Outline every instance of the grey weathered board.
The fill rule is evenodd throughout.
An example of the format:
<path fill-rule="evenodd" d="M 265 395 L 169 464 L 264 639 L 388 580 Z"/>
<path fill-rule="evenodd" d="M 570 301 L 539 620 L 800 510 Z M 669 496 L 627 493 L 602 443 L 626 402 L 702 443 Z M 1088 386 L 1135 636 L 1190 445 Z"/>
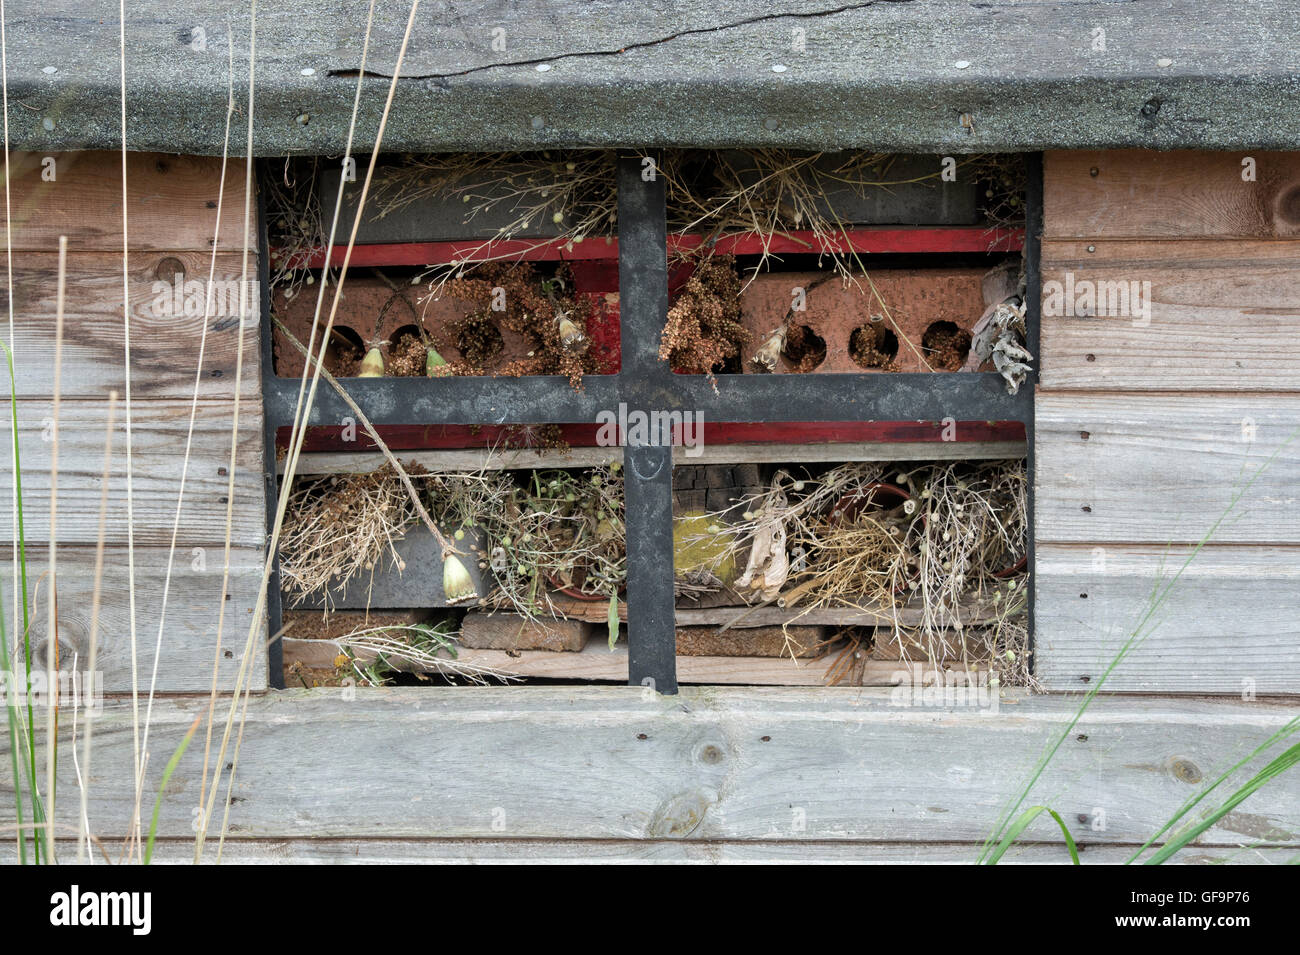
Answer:
<path fill-rule="evenodd" d="M 1246 696 L 1300 692 L 1300 548 L 1203 547 L 1184 568 L 1190 547 L 1040 545 L 1036 548 L 1036 676 L 1048 689 L 1085 690 L 1093 686 L 1135 633 L 1141 637 L 1105 681 L 1105 690 L 1236 694 Z"/>
<path fill-rule="evenodd" d="M 219 686 L 229 692 L 245 646 L 263 570 L 263 551 L 247 547 L 233 548 L 219 655 L 216 640 L 221 601 L 225 549 L 216 545 L 197 550 L 185 544 L 175 552 L 165 617 L 161 614 L 168 548 L 138 546 L 135 551 L 136 688 L 145 695 L 153 681 L 154 658 L 158 658 L 157 692 L 208 692 L 215 662 L 219 667 Z M 132 688 L 130 575 L 126 545 L 115 544 L 105 549 L 97 643 L 97 667 L 104 692 L 129 693 Z M 89 664 L 95 561 L 94 547 L 59 547 L 58 572 L 60 669 L 85 671 Z M 34 660 L 44 662 L 49 602 L 48 553 L 46 547 L 27 546 L 27 574 Z M 264 612 L 259 621 L 251 679 L 252 689 L 266 689 L 267 680 Z M 5 598 L 6 627 L 10 629 L 16 614 L 11 598 L 12 564 L 7 546 L 0 561 L 0 582 Z M 155 654 L 162 623 L 161 656 Z"/>
<path fill-rule="evenodd" d="M 1041 392 L 1035 405 L 1036 433 L 1035 533 L 1039 542 L 1160 543 L 1200 541 L 1240 494 L 1239 501 L 1213 535 L 1216 543 L 1300 544 L 1300 440 L 1286 441 L 1300 429 L 1300 394 L 1255 397 L 1234 395 L 1157 394 L 1147 395 Z"/>
<path fill-rule="evenodd" d="M 227 838 L 222 855 L 222 864 L 321 864 L 342 865 L 489 864 L 571 865 L 596 863 L 697 864 L 830 863 L 904 865 L 971 865 L 977 860 L 982 847 L 977 843 L 917 843 L 878 841 L 844 842 L 813 840 L 798 842 L 770 840 L 647 840 L 475 839 L 291 839 L 259 840 Z M 1197 846 L 1176 854 L 1169 864 L 1194 865 L 1283 865 L 1293 861 L 1297 850 L 1291 847 L 1237 847 Z M 1002 864 L 1072 865 L 1070 854 L 1062 844 L 1014 843 L 1003 857 Z M 1078 847 L 1082 865 L 1124 864 L 1137 846 L 1084 844 Z M 153 864 L 193 865 L 193 840 L 159 840 L 155 842 Z M 0 863 L 11 864 L 18 860 L 11 842 L 0 846 Z M 76 846 L 55 849 L 61 859 L 75 854 Z"/>
<path fill-rule="evenodd" d="M 179 399 L 134 401 L 132 412 L 132 474 L 135 544 L 139 547 L 170 544 L 190 415 L 190 401 Z M 107 406 L 104 400 L 75 399 L 63 401 L 60 409 L 57 538 L 60 543 L 92 545 L 97 542 Z M 221 545 L 225 539 L 229 462 L 234 402 L 209 400 L 198 405 L 178 538 L 183 547 Z M 33 398 L 18 404 L 25 530 L 27 541 L 50 540 L 52 401 Z M 261 544 L 265 533 L 264 486 L 261 470 L 263 440 L 260 403 L 241 403 L 232 539 L 239 544 Z M 118 401 L 105 540 L 111 543 L 127 543 L 126 460 L 126 419 L 124 402 Z M 0 535 L 9 537 L 13 520 L 9 507 L 0 508 Z M 12 493 L 12 475 L 7 469 L 0 481 L 0 497 L 7 501 Z M 0 441 L 12 442 L 9 416 L 0 414 Z"/>
<path fill-rule="evenodd" d="M 919 0 L 907 3 L 743 0 L 630 5 L 622 0 L 474 2 L 421 5 L 383 140 L 386 151 L 541 149 L 578 145 L 764 146 L 835 149 L 851 146 L 898 152 L 984 152 L 1108 146 L 1239 148 L 1243 142 L 1289 149 L 1300 139 L 1295 77 L 1300 59 L 1288 28 L 1295 11 L 1290 0 L 1254 0 L 1225 12 L 1218 0 L 1077 4 Z M 248 76 L 248 7 L 240 0 L 214 0 L 205 6 L 206 52 L 188 48 L 195 20 L 192 2 L 160 0 L 142 9 L 127 8 L 127 100 L 133 110 L 130 137 L 134 148 L 221 154 L 226 121 L 227 50 L 233 45 L 235 85 Z M 339 155 L 351 123 L 366 11 L 321 0 L 258 11 L 256 153 Z M 11 112 L 11 141 L 25 148 L 115 148 L 120 143 L 120 90 L 105 78 L 105 64 L 117 61 L 119 40 L 79 3 L 52 0 L 13 16 L 9 95 L 25 107 Z M 387 6 L 376 10 L 354 149 L 371 149 L 404 30 L 407 7 Z M 491 32 L 504 24 L 509 42 L 499 50 Z M 1104 52 L 1093 48 L 1096 29 L 1111 39 Z M 238 131 L 231 149 L 244 149 Z"/>
<path fill-rule="evenodd" d="M 233 839 L 447 839 L 756 840 L 803 847 L 813 856 L 822 842 L 973 843 L 985 839 L 1053 736 L 1068 728 L 1068 736 L 1029 799 L 1052 804 L 1080 840 L 1093 845 L 1142 843 L 1204 782 L 1231 766 L 1295 715 L 1295 708 L 1271 704 L 1137 699 L 1100 700 L 1071 728 L 1077 699 L 1009 696 L 995 713 L 973 706 L 902 706 L 898 690 L 749 689 L 701 688 L 670 698 L 628 687 L 480 688 L 287 691 L 251 700 L 229 818 Z M 96 724 L 88 813 L 97 834 L 109 840 L 126 832 L 133 806 L 133 740 L 129 700 L 112 704 Z M 1204 835 L 1204 845 L 1300 844 L 1300 775 L 1284 773 Z M 161 801 L 158 835 L 166 839 L 190 839 L 204 756 L 201 738 L 183 755 Z M 155 792 L 165 759 L 208 702 L 201 697 L 157 701 L 144 792 Z M 1043 820 L 1026 831 L 1025 841 L 1059 844 L 1057 827 Z M 58 802 L 60 821 L 76 826 L 77 799 Z M 60 772 L 71 775 L 71 746 L 59 746 Z M 11 822 L 12 802 L 0 803 L 0 824 Z"/>

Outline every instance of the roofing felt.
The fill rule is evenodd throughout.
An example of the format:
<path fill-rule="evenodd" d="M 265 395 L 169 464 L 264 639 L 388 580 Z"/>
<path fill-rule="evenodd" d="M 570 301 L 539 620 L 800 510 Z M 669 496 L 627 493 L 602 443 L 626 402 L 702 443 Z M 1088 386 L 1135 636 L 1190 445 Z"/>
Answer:
<path fill-rule="evenodd" d="M 971 152 L 1103 147 L 1300 149 L 1300 0 L 1151 0 L 1062 2 L 923 0 L 687 0 L 645 3 L 628 0 L 424 0 L 419 7 L 383 144 L 386 151 L 533 149 L 560 146 L 778 146 L 821 149 L 851 147 L 903 152 Z M 214 155 L 223 151 L 231 41 L 235 44 L 233 84 L 239 109 L 230 152 L 243 154 L 249 63 L 249 0 L 127 0 L 125 32 L 128 148 Z M 111 0 L 9 0 L 6 29 L 11 146 L 31 150 L 116 148 L 120 145 L 119 6 Z M 362 0 L 263 0 L 256 10 L 255 154 L 341 153 L 349 127 L 368 7 Z M 374 18 L 356 136 L 357 151 L 372 147 L 410 7 L 406 0 L 379 0 Z"/>

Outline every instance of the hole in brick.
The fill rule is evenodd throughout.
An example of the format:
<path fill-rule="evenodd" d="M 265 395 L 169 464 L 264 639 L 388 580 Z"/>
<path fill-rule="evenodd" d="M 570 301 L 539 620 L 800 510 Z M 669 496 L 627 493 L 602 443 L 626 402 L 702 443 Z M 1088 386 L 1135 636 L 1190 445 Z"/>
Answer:
<path fill-rule="evenodd" d="M 349 327 L 336 325 L 332 330 L 330 342 L 325 353 L 325 366 L 335 377 L 349 377 L 356 376 L 360 369 L 360 364 L 365 352 L 363 340 L 357 332 Z"/>
<path fill-rule="evenodd" d="M 881 324 L 873 324 L 858 327 L 851 333 L 849 345 L 850 356 L 856 364 L 864 368 L 888 369 L 898 355 L 899 341 L 893 330 Z"/>
<path fill-rule="evenodd" d="M 504 351 L 504 340 L 500 331 L 491 319 L 483 316 L 472 316 L 466 319 L 456 339 L 456 347 L 466 362 L 473 366 L 481 366 L 489 363 Z"/>
<path fill-rule="evenodd" d="M 425 375 L 426 347 L 415 324 L 408 324 L 395 330 L 388 345 L 388 358 L 385 371 L 387 375 L 395 376 L 416 377 Z"/>
<path fill-rule="evenodd" d="M 796 373 L 804 373 L 812 371 L 826 360 L 827 348 L 825 341 L 807 326 L 795 325 L 789 329 L 783 354 L 796 366 L 790 370 Z"/>
<path fill-rule="evenodd" d="M 959 328 L 955 323 L 948 321 L 937 321 L 928 326 L 922 337 L 922 351 L 928 363 L 937 371 L 957 371 L 963 366 L 969 353 L 972 340 L 970 333 Z"/>

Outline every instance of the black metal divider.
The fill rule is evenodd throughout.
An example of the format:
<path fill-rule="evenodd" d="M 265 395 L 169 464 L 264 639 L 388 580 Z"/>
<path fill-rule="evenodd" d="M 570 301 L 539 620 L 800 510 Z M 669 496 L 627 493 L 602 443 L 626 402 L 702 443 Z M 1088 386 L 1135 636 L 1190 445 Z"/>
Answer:
<path fill-rule="evenodd" d="M 620 404 L 637 413 L 692 412 L 708 422 L 930 420 L 1022 421 L 1029 442 L 1030 572 L 1033 567 L 1033 396 L 1036 374 L 1013 397 L 997 373 L 894 374 L 724 375 L 713 381 L 704 376 L 675 375 L 657 354 L 668 307 L 665 192 L 663 180 L 643 174 L 644 153 L 620 158 L 618 169 L 618 209 L 621 369 L 618 375 L 585 377 L 583 392 L 574 392 L 563 377 L 487 378 L 392 378 L 348 380 L 347 390 L 374 424 L 472 424 L 595 423 L 600 412 L 618 412 Z M 660 434 L 651 434 L 626 450 L 624 469 L 628 558 L 629 682 L 669 694 L 677 692 L 671 489 L 672 450 Z M 275 438 L 278 428 L 292 426 L 299 381 L 274 375 L 270 322 L 264 321 L 262 347 L 268 518 L 273 521 L 276 507 Z M 1037 355 L 1039 288 L 1037 253 L 1041 218 L 1041 162 L 1030 155 L 1026 248 L 1029 348 Z M 351 411 L 329 387 L 320 387 L 309 418 L 312 425 L 339 424 Z M 278 633 L 281 623 L 277 580 L 271 581 L 276 592 L 268 602 L 270 634 Z M 278 652 L 272 652 L 272 686 L 283 685 Z M 265 251 L 263 255 L 263 310 L 270 315 Z M 1029 593 L 1032 631 L 1033 590 Z"/>

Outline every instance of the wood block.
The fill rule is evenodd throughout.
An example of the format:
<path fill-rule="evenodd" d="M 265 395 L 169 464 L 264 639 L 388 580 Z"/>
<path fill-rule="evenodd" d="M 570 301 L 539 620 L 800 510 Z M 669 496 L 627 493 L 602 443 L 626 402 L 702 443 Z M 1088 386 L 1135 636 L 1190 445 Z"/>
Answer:
<path fill-rule="evenodd" d="M 283 612 L 282 621 L 288 635 L 299 641 L 338 640 L 362 629 L 407 626 L 423 623 L 431 618 L 431 611 L 422 609 L 404 609 L 381 611 L 349 610 L 336 610 L 327 615 L 315 610 L 287 610 Z"/>
<path fill-rule="evenodd" d="M 816 626 L 792 626 L 785 628 L 778 626 L 737 628 L 720 633 L 716 627 L 702 626 L 698 627 L 678 627 L 676 631 L 676 646 L 678 655 L 699 656 L 728 656 L 789 657 L 792 652 L 799 657 L 811 656 L 829 632 L 828 628 Z"/>
<path fill-rule="evenodd" d="M 986 663 L 991 656 L 972 627 L 967 629 L 965 642 L 961 632 L 950 630 L 927 638 L 911 631 L 901 633 L 892 629 L 882 627 L 876 629 L 870 655 L 874 660 L 888 660 L 929 661 L 941 663 L 950 663 L 962 661 L 973 663 Z M 933 645 L 937 652 L 932 655 L 930 650 Z"/>
<path fill-rule="evenodd" d="M 522 650 L 581 651 L 587 641 L 596 631 L 595 625 L 584 621 L 567 619 L 531 621 L 519 615 L 499 613 L 493 614 L 471 611 L 463 619 L 460 642 L 463 646 L 474 649 L 515 651 Z"/>
<path fill-rule="evenodd" d="M 673 491 L 674 505 L 674 512 L 680 514 L 693 511 L 703 511 L 708 509 L 708 492 L 703 489 L 684 489 Z"/>

